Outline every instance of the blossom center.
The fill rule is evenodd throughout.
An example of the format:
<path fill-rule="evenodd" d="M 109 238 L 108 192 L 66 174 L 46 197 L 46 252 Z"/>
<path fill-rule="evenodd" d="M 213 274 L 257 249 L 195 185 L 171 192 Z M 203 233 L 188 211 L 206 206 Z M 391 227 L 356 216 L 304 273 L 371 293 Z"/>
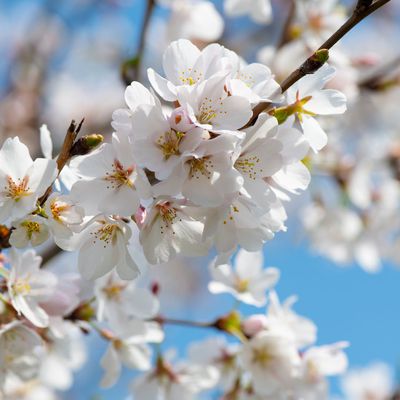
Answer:
<path fill-rule="evenodd" d="M 262 367 L 266 367 L 270 362 L 273 358 L 266 348 L 259 348 L 257 349 L 253 349 L 252 356 L 252 362 L 255 364 L 261 365 Z"/>
<path fill-rule="evenodd" d="M 179 75 L 179 79 L 183 85 L 189 85 L 191 86 L 195 84 L 202 79 L 203 75 L 204 74 L 196 69 L 189 68 L 185 71 L 181 71 Z"/>
<path fill-rule="evenodd" d="M 287 106 L 271 110 L 269 114 L 274 116 L 278 121 L 279 125 L 283 123 L 291 116 L 295 114 L 301 123 L 303 120 L 303 115 L 308 115 L 313 117 L 318 115 L 314 113 L 304 108 L 304 107 L 312 98 L 312 96 L 307 96 L 301 99 L 298 90 L 296 93 L 296 98 L 295 102 Z"/>
<path fill-rule="evenodd" d="M 40 233 L 41 230 L 40 225 L 38 222 L 32 221 L 24 221 L 20 224 L 26 229 L 27 236 L 30 240 L 32 238 L 33 234 Z"/>
<path fill-rule="evenodd" d="M 71 207 L 68 204 L 64 203 L 51 202 L 50 209 L 54 220 L 61 222 L 61 215 Z"/>
<path fill-rule="evenodd" d="M 29 177 L 25 175 L 24 179 L 18 178 L 16 182 L 9 176 L 7 176 L 7 184 L 8 184 L 4 189 L 8 192 L 8 196 L 12 199 L 17 202 L 22 198 L 31 194 L 29 191 L 30 189 L 28 185 L 29 181 Z"/>
<path fill-rule="evenodd" d="M 168 225 L 172 224 L 175 219 L 177 215 L 176 209 L 172 207 L 168 201 L 164 203 L 159 204 L 155 207 L 157 207 L 159 214 L 167 225 Z"/>
<path fill-rule="evenodd" d="M 119 160 L 115 160 L 111 167 L 113 168 L 112 173 L 106 172 L 106 176 L 104 178 L 109 184 L 108 188 L 114 189 L 118 189 L 124 186 L 133 187 L 133 183 L 130 177 L 134 171 L 134 167 L 132 166 L 128 168 L 124 168 L 124 167 Z"/>
<path fill-rule="evenodd" d="M 125 289 L 126 285 L 122 284 L 115 284 L 106 287 L 102 289 L 103 291 L 109 299 L 119 300 L 122 292 Z"/>
<path fill-rule="evenodd" d="M 201 124 L 206 124 L 210 123 L 213 119 L 217 117 L 218 112 L 217 111 L 214 107 L 212 99 L 210 99 L 206 97 L 201 104 L 199 111 L 198 120 Z M 219 98 L 220 104 L 222 107 L 222 98 Z M 228 112 L 224 112 L 225 114 Z"/>
<path fill-rule="evenodd" d="M 243 279 L 238 279 L 235 286 L 236 286 L 236 290 L 240 293 L 243 293 L 247 291 L 249 286 L 249 280 Z"/>
<path fill-rule="evenodd" d="M 296 97 L 296 101 L 291 105 L 287 108 L 291 108 L 291 112 L 292 114 L 296 114 L 300 121 L 302 123 L 303 115 L 316 116 L 316 114 L 312 112 L 305 109 L 304 107 L 312 98 L 312 96 L 307 96 L 301 99 L 300 98 L 299 93 L 297 90 Z"/>
<path fill-rule="evenodd" d="M 94 232 L 91 232 L 91 235 L 93 235 L 95 239 L 93 243 L 97 240 L 104 242 L 104 247 L 105 247 L 110 244 L 115 244 L 115 242 L 117 237 L 117 233 L 120 229 L 116 224 L 108 223 L 107 224 L 104 220 L 103 222 L 103 226 Z"/>
<path fill-rule="evenodd" d="M 264 169 L 258 169 L 257 171 L 257 164 L 261 163 L 260 162 L 260 158 L 256 155 L 248 156 L 247 157 L 242 155 L 240 158 L 238 158 L 234 165 L 237 170 L 246 175 L 251 179 L 256 180 L 257 178 L 257 174 L 258 172 L 262 173 Z"/>
<path fill-rule="evenodd" d="M 186 133 L 179 131 L 171 130 L 160 136 L 157 141 L 157 145 L 161 150 L 164 156 L 164 160 L 168 160 L 172 156 L 178 156 L 181 154 L 179 148 L 180 145 Z"/>
<path fill-rule="evenodd" d="M 201 174 L 202 175 L 204 176 L 208 179 L 210 179 L 212 174 L 211 173 L 210 169 L 214 168 L 213 167 L 213 164 L 211 160 L 210 161 L 210 157 L 206 156 L 207 157 L 199 158 L 193 158 L 187 161 L 187 165 L 188 164 L 190 169 L 189 172 L 189 178 L 194 178 L 199 179 Z"/>
<path fill-rule="evenodd" d="M 12 286 L 12 288 L 15 294 L 18 295 L 25 295 L 29 294 L 31 290 L 31 286 L 28 281 L 29 280 L 23 279 L 19 279 L 21 280 L 17 280 Z"/>

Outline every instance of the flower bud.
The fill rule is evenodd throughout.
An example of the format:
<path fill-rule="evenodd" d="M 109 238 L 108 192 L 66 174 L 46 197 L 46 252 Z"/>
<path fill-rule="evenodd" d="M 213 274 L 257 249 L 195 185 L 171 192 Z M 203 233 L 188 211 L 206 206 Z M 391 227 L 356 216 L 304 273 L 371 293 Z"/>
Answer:
<path fill-rule="evenodd" d="M 320 49 L 315 52 L 312 58 L 323 65 L 324 64 L 328 61 L 329 57 L 329 50 L 327 49 Z"/>
<path fill-rule="evenodd" d="M 242 323 L 242 328 L 245 335 L 249 337 L 253 337 L 261 331 L 265 329 L 266 323 L 266 316 L 262 314 L 256 314 L 251 316 Z"/>
<path fill-rule="evenodd" d="M 179 108 L 174 109 L 169 119 L 170 119 L 170 123 L 171 127 L 177 131 L 182 132 L 186 132 L 192 128 L 193 124 L 188 116 L 186 111 L 183 107 L 179 107 Z"/>
<path fill-rule="evenodd" d="M 145 220 L 146 216 L 147 213 L 145 208 L 141 206 L 137 209 L 137 210 L 134 216 L 134 220 L 139 228 L 141 228 Z"/>
<path fill-rule="evenodd" d="M 89 153 L 93 150 L 103 142 L 103 136 L 99 134 L 89 134 L 91 135 L 86 135 L 78 139 L 74 144 L 70 152 L 70 156 L 72 157 L 74 156 L 85 155 Z"/>

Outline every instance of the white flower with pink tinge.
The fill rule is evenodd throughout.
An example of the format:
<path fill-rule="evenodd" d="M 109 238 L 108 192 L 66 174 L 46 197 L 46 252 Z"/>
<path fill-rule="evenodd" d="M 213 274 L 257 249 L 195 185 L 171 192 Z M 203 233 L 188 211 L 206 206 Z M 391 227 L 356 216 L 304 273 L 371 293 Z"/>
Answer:
<path fill-rule="evenodd" d="M 327 143 L 328 138 L 325 132 L 315 118 L 317 116 L 324 116 L 342 114 L 347 110 L 346 99 L 344 94 L 336 90 L 330 89 L 323 89 L 326 83 L 334 77 L 336 69 L 326 64 L 315 73 L 304 77 L 289 88 L 286 93 L 286 101 L 292 113 L 286 122 L 302 131 L 311 148 L 316 152 L 322 149 Z"/>
<path fill-rule="evenodd" d="M 351 400 L 385 400 L 391 397 L 395 388 L 395 385 L 392 372 L 388 365 L 381 362 L 375 362 L 363 368 L 355 368 L 349 371 L 343 378 L 341 384 L 346 399 Z"/>
<path fill-rule="evenodd" d="M 178 89 L 184 86 L 191 86 L 206 80 L 222 70 L 227 69 L 229 66 L 223 58 L 225 49 L 218 44 L 212 44 L 201 50 L 188 40 L 181 39 L 171 43 L 164 52 L 163 59 L 163 69 L 165 74 L 165 78 L 161 76 L 152 69 L 148 68 L 148 77 L 155 91 L 164 99 L 168 101 L 176 101 Z"/>
<path fill-rule="evenodd" d="M 158 357 L 155 368 L 134 380 L 132 386 L 132 392 L 136 398 L 146 400 L 154 399 L 163 400 L 195 400 L 201 392 L 212 388 L 217 384 L 219 375 L 217 369 L 211 366 L 198 365 L 194 364 L 184 364 L 172 365 L 162 357 Z"/>
<path fill-rule="evenodd" d="M 125 216 L 133 215 L 139 206 L 141 199 L 146 199 L 150 197 L 150 186 L 143 171 L 137 167 L 132 154 L 132 145 L 128 136 L 113 134 L 112 144 L 104 144 L 98 149 L 89 155 L 77 158 L 70 164 L 82 178 L 74 184 L 71 190 L 71 198 L 78 205 L 82 206 L 88 215 L 95 215 L 100 212 Z"/>
<path fill-rule="evenodd" d="M 104 374 L 101 383 L 101 387 L 111 387 L 117 382 L 123 366 L 133 369 L 142 370 L 149 370 L 151 367 L 151 359 L 152 353 L 147 343 L 160 343 L 164 338 L 164 333 L 161 327 L 156 322 L 146 322 L 138 320 L 132 320 L 125 323 L 124 327 L 120 326 L 114 332 L 110 333 L 109 339 L 110 343 L 105 353 L 100 362 L 104 370 Z"/>
<path fill-rule="evenodd" d="M 215 294 L 224 293 L 229 293 L 239 300 L 245 303 L 257 306 L 262 306 L 266 304 L 267 300 L 266 291 L 275 286 L 279 278 L 279 270 L 272 268 L 263 269 L 263 255 L 262 251 L 258 252 L 248 252 L 242 249 L 238 253 L 235 260 L 235 267 L 234 271 L 230 265 L 217 265 L 211 264 L 210 269 L 213 280 L 208 285 L 210 292 Z"/>
<path fill-rule="evenodd" d="M 133 136 L 133 155 L 136 161 L 141 167 L 146 168 L 154 172 L 157 179 L 164 180 L 169 177 L 174 169 L 186 158 L 191 155 L 196 153 L 198 147 L 203 140 L 209 139 L 210 135 L 206 130 L 196 127 L 190 120 L 187 112 L 183 109 L 177 109 L 172 112 L 170 116 L 165 116 L 164 111 L 161 105 L 157 103 L 156 105 L 139 107 L 131 118 L 135 126 L 135 130 Z"/>
<path fill-rule="evenodd" d="M 7 377 L 14 375 L 25 381 L 35 378 L 37 376 L 40 366 L 40 359 L 37 350 L 43 346 L 44 344 L 40 336 L 34 331 L 26 326 L 20 321 L 16 321 L 3 325 L 0 330 L 0 389 L 3 394 L 3 388 Z"/>
<path fill-rule="evenodd" d="M 33 250 L 29 250 L 21 254 L 15 251 L 11 252 L 11 257 L 10 261 L 11 267 L 7 285 L 11 302 L 16 311 L 21 314 L 37 327 L 47 327 L 49 323 L 49 316 L 40 303 L 45 303 L 55 292 L 58 281 L 56 275 L 49 271 L 47 271 L 39 268 L 43 258 L 37 256 Z"/>
<path fill-rule="evenodd" d="M 206 130 L 219 134 L 225 133 L 232 134 L 242 137 L 242 133 L 238 132 L 252 117 L 252 111 L 249 100 L 244 97 L 232 95 L 230 96 L 227 91 L 228 73 L 224 72 L 213 76 L 207 80 L 191 86 L 181 86 L 177 91 L 177 98 L 182 107 L 186 110 L 191 121 L 197 126 Z"/>
<path fill-rule="evenodd" d="M 98 321 L 109 321 L 113 326 L 120 327 L 124 326 L 127 320 L 133 318 L 148 319 L 156 316 L 159 309 L 159 300 L 150 290 L 143 288 L 137 287 L 135 281 L 128 281 L 120 279 L 114 270 L 112 272 L 98 279 L 95 284 L 95 289 L 97 308 L 97 317 Z"/>
<path fill-rule="evenodd" d="M 57 176 L 57 169 L 55 161 L 39 158 L 33 161 L 29 153 L 27 146 L 20 142 L 18 137 L 12 139 L 10 138 L 6 140 L 0 150 L 0 222 L 18 219 L 35 210 L 37 201 L 40 196 L 44 194 L 47 188 L 52 185 Z"/>
<path fill-rule="evenodd" d="M 300 357 L 297 349 L 293 343 L 288 338 L 273 331 L 262 331 L 244 344 L 240 356 L 244 369 L 250 373 L 252 385 L 256 393 L 274 398 L 274 395 L 278 395 L 280 391 L 288 388 L 293 380 L 299 375 L 299 370 L 301 363 Z"/>
<path fill-rule="evenodd" d="M 59 246 L 67 251 L 79 250 L 78 261 L 78 267 L 81 274 L 86 280 L 93 280 L 107 274 L 115 268 L 120 277 L 127 280 L 134 279 L 140 274 L 139 268 L 133 259 L 128 249 L 130 239 L 132 235 L 132 231 L 129 224 L 120 219 L 111 217 L 104 215 L 99 215 L 87 222 L 82 231 L 66 240 L 59 240 Z"/>
<path fill-rule="evenodd" d="M 328 398 L 328 390 L 329 386 L 326 378 L 332 376 L 343 374 L 346 370 L 348 365 L 348 360 L 344 350 L 349 344 L 346 342 L 339 342 L 333 344 L 309 348 L 302 355 L 301 360 L 302 364 L 301 369 L 301 375 L 295 383 L 295 393 L 302 398 L 309 400 L 318 400 Z"/>
<path fill-rule="evenodd" d="M 140 243 L 142 244 L 144 253 L 148 261 L 152 264 L 157 264 L 168 261 L 179 254 L 191 256 L 198 255 L 205 255 L 208 250 L 207 244 L 203 243 L 202 237 L 204 225 L 198 212 L 195 207 L 187 206 L 184 201 L 169 199 L 159 199 L 154 202 L 148 210 L 145 221 L 141 229 L 140 236 Z"/>

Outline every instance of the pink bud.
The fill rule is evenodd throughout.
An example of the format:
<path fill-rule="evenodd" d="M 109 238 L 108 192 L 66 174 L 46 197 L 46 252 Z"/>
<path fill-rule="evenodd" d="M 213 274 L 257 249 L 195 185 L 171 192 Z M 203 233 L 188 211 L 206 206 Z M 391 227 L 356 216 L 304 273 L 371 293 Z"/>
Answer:
<path fill-rule="evenodd" d="M 194 126 L 189 117 L 185 109 L 181 107 L 174 109 L 170 117 L 170 123 L 171 127 L 177 131 L 183 132 L 187 132 L 189 130 Z"/>
<path fill-rule="evenodd" d="M 262 314 L 256 314 L 251 316 L 242 323 L 242 329 L 246 336 L 252 337 L 259 333 L 261 331 L 265 329 L 266 325 L 266 316 Z"/>
<path fill-rule="evenodd" d="M 139 207 L 135 214 L 135 221 L 139 228 L 142 226 L 145 220 L 146 216 L 146 210 L 144 207 L 140 206 Z"/>

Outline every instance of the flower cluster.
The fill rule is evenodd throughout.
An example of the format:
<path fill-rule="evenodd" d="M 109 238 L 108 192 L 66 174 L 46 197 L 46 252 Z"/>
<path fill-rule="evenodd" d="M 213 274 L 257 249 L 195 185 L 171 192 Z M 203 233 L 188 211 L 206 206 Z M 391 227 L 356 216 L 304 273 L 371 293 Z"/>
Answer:
<path fill-rule="evenodd" d="M 317 399 L 326 398 L 328 387 L 326 377 L 343 373 L 347 367 L 347 358 L 343 351 L 347 343 L 341 342 L 326 346 L 313 346 L 316 341 L 316 327 L 313 322 L 295 313 L 292 309 L 295 298 L 289 298 L 282 305 L 273 289 L 266 297 L 266 292 L 274 286 L 278 279 L 278 274 L 275 268 L 262 269 L 263 261 L 262 253 L 251 253 L 241 250 L 237 253 L 235 271 L 227 264 L 221 271 L 215 270 L 214 262 L 210 267 L 213 279 L 208 286 L 212 293 L 229 292 L 241 302 L 262 307 L 269 301 L 267 314 L 255 314 L 243 320 L 238 312 L 234 311 L 217 321 L 216 326 L 238 337 L 242 342 L 235 344 L 228 342 L 222 337 L 212 337 L 201 342 L 191 344 L 186 361 L 175 364 L 166 356 L 159 355 L 155 368 L 134 381 L 133 390 L 136 398 L 157 398 L 156 393 L 163 399 L 192 399 L 197 393 L 213 389 L 218 391 L 223 399 L 268 399 L 287 398 Z"/>
<path fill-rule="evenodd" d="M 210 290 L 215 293 L 230 292 L 241 301 L 258 306 L 266 304 L 266 291 L 274 286 L 279 277 L 277 269 L 262 270 L 262 253 L 255 253 L 278 232 L 285 230 L 286 215 L 284 202 L 308 186 L 310 174 L 302 161 L 311 148 L 316 153 L 326 144 L 326 135 L 317 121 L 316 116 L 344 113 L 346 100 L 342 93 L 323 87 L 334 75 L 334 69 L 326 65 L 316 74 L 303 78 L 282 97 L 280 87 L 267 67 L 260 64 L 247 64 L 235 53 L 217 44 L 212 44 L 200 50 L 189 41 L 181 39 L 170 44 L 163 57 L 164 77 L 149 68 L 148 75 L 153 91 L 134 81 L 125 91 L 126 108 L 114 111 L 112 125 L 115 131 L 110 142 L 98 145 L 101 140 L 96 134 L 72 142 L 66 160 L 62 151 L 56 162 L 52 158 L 52 145 L 49 130 L 44 126 L 41 130 L 41 142 L 45 158 L 31 159 L 27 147 L 16 138 L 6 140 L 0 151 L 1 204 L 0 222 L 9 225 L 10 268 L 3 267 L 4 280 L 8 290 L 4 298 L 7 307 L 37 329 L 43 329 L 45 333 L 39 336 L 24 325 L 9 325 L 36 340 L 38 346 L 52 348 L 57 340 L 69 342 L 69 330 L 74 321 L 79 321 L 82 329 L 95 329 L 110 343 L 101 363 L 105 371 L 101 384 L 105 387 L 113 385 L 118 379 L 122 366 L 142 370 L 151 370 L 152 351 L 148 344 L 161 342 L 164 336 L 157 298 L 149 291 L 137 288 L 132 279 L 137 278 L 146 265 L 166 263 L 180 256 L 206 255 L 214 246 L 218 254 L 213 266 Z M 267 396 L 286 392 L 288 387 L 324 386 L 323 377 L 333 372 L 324 368 L 324 360 L 339 357 L 338 373 L 344 368 L 341 345 L 307 350 L 302 360 L 299 352 L 316 340 L 297 341 L 296 336 L 304 333 L 296 321 L 314 331 L 313 325 L 298 318 L 285 305 L 282 309 L 275 295 L 271 293 L 268 317 L 242 322 L 235 317 L 236 328 L 229 328 L 231 315 L 219 321 L 219 329 L 245 340 L 238 365 L 251 373 L 242 379 L 237 369 L 229 390 L 249 390 Z M 134 384 L 138 398 L 154 398 L 164 390 L 164 396 L 176 396 L 178 391 L 186 400 L 194 393 L 216 386 L 218 373 L 200 363 L 173 369 L 159 353 L 156 369 Z M 64 251 L 78 250 L 78 268 L 83 279 L 96 281 L 93 288 L 94 297 L 82 296 L 81 284 L 70 278 L 62 279 L 53 272 L 40 268 L 41 260 L 31 249 L 19 254 L 14 248 L 38 247 L 50 237 Z M 235 273 L 226 263 L 239 245 L 242 249 L 237 258 L 237 267 Z M 270 112 L 253 115 L 253 107 L 262 102 L 271 104 Z M 293 319 L 296 327 L 284 328 Z M 266 374 L 271 376 L 267 381 L 259 378 Z M 75 126 L 67 135 L 76 135 Z M 24 378 L 18 370 L 15 374 L 20 379 Z M 48 358 L 49 350 L 41 352 Z M 32 356 L 37 363 L 36 350 Z"/>

